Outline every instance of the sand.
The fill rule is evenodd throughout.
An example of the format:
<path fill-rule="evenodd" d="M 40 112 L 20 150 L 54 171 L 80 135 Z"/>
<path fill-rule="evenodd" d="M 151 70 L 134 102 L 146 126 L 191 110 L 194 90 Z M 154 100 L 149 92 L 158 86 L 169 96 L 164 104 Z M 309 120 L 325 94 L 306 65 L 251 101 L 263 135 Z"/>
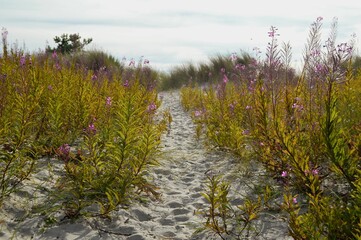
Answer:
<path fill-rule="evenodd" d="M 230 194 L 233 198 L 232 202 L 234 206 L 243 202 L 243 196 L 249 189 L 241 176 L 246 169 L 252 173 L 246 178 L 251 182 L 256 182 L 258 175 L 262 173 L 261 169 L 242 166 L 232 154 L 217 150 L 207 150 L 201 140 L 197 140 L 194 135 L 195 127 L 188 113 L 184 112 L 179 101 L 179 91 L 159 93 L 163 100 L 162 109 L 169 109 L 173 118 L 170 131 L 162 137 L 162 155 L 160 159 L 160 165 L 149 169 L 148 178 L 158 187 L 161 194 L 160 200 L 152 200 L 142 203 L 136 202 L 127 209 L 118 209 L 111 214 L 112 219 L 92 218 L 82 218 L 75 220 L 64 219 L 59 212 L 58 222 L 54 224 L 48 224 L 44 222 L 44 217 L 32 211 L 33 207 L 46 200 L 44 189 L 50 186 L 55 177 L 49 174 L 61 174 L 61 162 L 51 159 L 41 159 L 43 166 L 18 192 L 11 195 L 0 212 L 0 239 L 93 239 L 127 239 L 131 240 L 154 239 L 221 239 L 212 233 L 206 232 L 194 234 L 197 228 L 206 220 L 196 213 L 208 204 L 201 194 L 205 190 L 207 175 L 212 175 L 224 174 L 224 178 L 232 182 Z M 250 238 L 254 239 L 293 239 L 287 236 L 287 224 L 280 213 L 264 214 L 259 223 L 260 234 Z M 52 171 L 47 168 L 51 165 Z"/>

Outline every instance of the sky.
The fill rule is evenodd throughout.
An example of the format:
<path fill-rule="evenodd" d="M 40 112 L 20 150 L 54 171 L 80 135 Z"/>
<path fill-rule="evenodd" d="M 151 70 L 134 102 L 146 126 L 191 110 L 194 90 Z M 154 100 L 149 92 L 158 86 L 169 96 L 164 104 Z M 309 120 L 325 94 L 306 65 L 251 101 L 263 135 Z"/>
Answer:
<path fill-rule="evenodd" d="M 338 19 L 337 43 L 347 42 L 351 40 L 351 35 L 356 33 L 356 53 L 358 54 L 360 46 L 361 26 L 361 1 L 357 0 L 329 1 L 304 0 L 300 1 L 284 0 L 250 0 L 246 1 L 238 0 L 131 0 L 82 0 L 0 0 L 0 28 L 5 28 L 8 32 L 8 43 L 15 43 L 31 52 L 42 50 L 48 45 L 56 47 L 53 38 L 64 33 L 70 34 L 77 33 L 83 38 L 94 39 L 87 49 L 96 49 L 109 53 L 120 60 L 124 59 L 131 60 L 148 59 L 155 69 L 167 71 L 178 65 L 190 63 L 205 63 L 209 58 L 218 54 L 227 55 L 234 53 L 240 54 L 244 52 L 254 55 L 254 48 L 258 48 L 264 56 L 269 41 L 268 32 L 271 26 L 278 27 L 278 42 L 281 47 L 282 42 L 291 44 L 293 56 L 292 63 L 296 69 L 302 65 L 302 58 L 311 24 L 319 17 L 323 17 L 322 38 L 326 42 L 334 18 Z"/>

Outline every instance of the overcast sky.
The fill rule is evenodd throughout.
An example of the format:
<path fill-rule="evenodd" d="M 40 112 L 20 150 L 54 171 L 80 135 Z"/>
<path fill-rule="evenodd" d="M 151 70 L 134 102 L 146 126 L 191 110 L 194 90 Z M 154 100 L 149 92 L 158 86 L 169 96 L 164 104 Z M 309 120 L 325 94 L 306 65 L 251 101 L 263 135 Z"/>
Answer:
<path fill-rule="evenodd" d="M 143 56 L 149 60 L 152 66 L 161 70 L 168 70 L 173 66 L 189 62 L 197 63 L 206 61 L 209 57 L 221 54 L 239 53 L 243 51 L 253 54 L 252 48 L 257 47 L 264 53 L 269 39 L 267 32 L 272 25 L 279 29 L 279 43 L 290 42 L 293 49 L 293 60 L 296 65 L 301 63 L 302 54 L 308 35 L 311 23 L 318 17 L 323 17 L 323 37 L 325 41 L 329 33 L 329 28 L 334 17 L 338 17 L 338 43 L 350 41 L 352 34 L 356 34 L 357 48 L 360 49 L 361 23 L 361 4 L 359 0 L 328 1 L 306 0 L 289 1 L 281 0 L 249 0 L 245 1 L 237 0 L 131 0 L 82 0 L 0 0 L 0 27 L 6 28 L 9 33 L 8 37 L 10 43 L 18 42 L 20 46 L 25 46 L 28 51 L 36 51 L 40 49 L 44 49 L 46 45 L 55 46 L 53 38 L 64 33 L 78 33 L 84 38 L 93 38 L 92 47 L 109 53 L 121 60 L 123 57 L 136 60 Z"/>

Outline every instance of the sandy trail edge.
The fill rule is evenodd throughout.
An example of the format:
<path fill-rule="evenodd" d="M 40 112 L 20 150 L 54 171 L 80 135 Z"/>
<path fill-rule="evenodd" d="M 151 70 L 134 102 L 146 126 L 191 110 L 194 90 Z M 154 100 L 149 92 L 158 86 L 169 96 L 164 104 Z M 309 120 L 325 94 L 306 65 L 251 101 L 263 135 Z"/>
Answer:
<path fill-rule="evenodd" d="M 33 186 L 51 178 L 48 171 L 44 169 L 38 172 L 30 182 L 18 194 L 13 194 L 0 213 L 0 239 L 90 239 L 94 240 L 101 239 L 127 239 L 131 240 L 154 239 L 218 239 L 214 236 L 207 234 L 193 235 L 194 231 L 199 227 L 204 220 L 194 212 L 207 205 L 201 194 L 205 189 L 206 173 L 223 173 L 231 180 L 233 175 L 239 170 L 236 166 L 236 160 L 232 155 L 217 151 L 207 151 L 202 143 L 194 138 L 194 124 L 188 114 L 184 112 L 180 104 L 178 91 L 159 93 L 163 100 L 161 109 L 169 109 L 173 118 L 170 132 L 164 135 L 162 141 L 163 154 L 160 160 L 161 165 L 153 168 L 149 171 L 149 178 L 153 180 L 154 184 L 160 187 L 161 201 L 151 201 L 142 204 L 138 203 L 126 210 L 121 209 L 112 213 L 112 220 L 96 219 L 80 219 L 72 222 L 64 221 L 50 227 L 45 225 L 43 217 L 37 215 L 29 214 L 29 209 L 37 204 L 37 200 L 30 200 L 30 196 L 39 196 L 35 199 L 42 199 L 42 195 Z M 276 216 L 269 216 L 264 219 L 262 232 L 256 239 L 290 239 L 287 235 L 287 225 Z M 242 182 L 232 185 L 232 195 L 241 196 L 246 190 Z M 60 173 L 61 165 L 54 166 L 54 173 Z M 235 204 L 242 202 L 242 198 L 235 198 L 233 202 Z"/>

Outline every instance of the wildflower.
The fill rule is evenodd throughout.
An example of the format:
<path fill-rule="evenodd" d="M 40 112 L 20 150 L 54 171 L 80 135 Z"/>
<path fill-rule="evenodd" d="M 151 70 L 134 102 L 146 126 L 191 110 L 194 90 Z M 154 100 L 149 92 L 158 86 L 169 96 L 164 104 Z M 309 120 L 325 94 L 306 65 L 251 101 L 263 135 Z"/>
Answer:
<path fill-rule="evenodd" d="M 94 123 L 90 123 L 92 124 L 89 124 L 87 130 L 85 131 L 89 134 L 94 134 L 92 135 L 96 134 L 97 131 L 95 126 Z"/>
<path fill-rule="evenodd" d="M 223 82 L 226 83 L 230 80 L 228 78 L 225 73 L 223 76 Z"/>
<path fill-rule="evenodd" d="M 202 115 L 202 111 L 198 110 L 197 109 L 194 113 L 195 118 L 196 117 L 200 117 Z"/>
<path fill-rule="evenodd" d="M 26 63 L 26 58 L 24 55 L 20 57 L 20 66 L 24 66 Z"/>
<path fill-rule="evenodd" d="M 56 51 L 54 50 L 53 54 L 52 52 L 52 57 L 53 59 L 57 59 L 58 56 Z"/>
<path fill-rule="evenodd" d="M 155 103 L 152 102 L 150 105 L 148 105 L 147 111 L 150 112 L 155 111 L 157 107 Z"/>
<path fill-rule="evenodd" d="M 250 130 L 248 129 L 244 129 L 246 130 L 243 130 L 242 134 L 245 135 L 249 135 L 250 134 Z"/>
<path fill-rule="evenodd" d="M 129 82 L 130 81 L 126 80 L 123 85 L 124 87 L 128 87 L 129 86 Z"/>
<path fill-rule="evenodd" d="M 277 28 L 273 26 L 271 26 L 271 30 L 268 32 L 268 36 L 274 38 L 272 37 L 279 36 L 279 34 L 276 34 L 276 33 L 278 29 L 279 28 Z"/>
<path fill-rule="evenodd" d="M 315 57 L 320 56 L 321 53 L 320 50 L 316 49 L 317 50 L 313 50 L 311 53 L 311 56 Z"/>
<path fill-rule="evenodd" d="M 287 171 L 282 171 L 281 177 L 282 176 L 283 177 L 287 177 L 288 175 Z"/>
<path fill-rule="evenodd" d="M 247 105 L 245 109 L 248 110 L 252 109 L 252 106 L 248 105 Z"/>
<path fill-rule="evenodd" d="M 302 111 L 304 107 L 302 106 L 304 105 L 300 105 L 296 103 L 295 102 L 292 106 L 293 109 L 298 109 L 296 110 Z"/>
<path fill-rule="evenodd" d="M 57 150 L 57 155 L 63 160 L 68 161 L 70 157 L 70 146 L 68 144 L 64 144 L 60 146 Z"/>
<path fill-rule="evenodd" d="M 133 59 L 131 59 L 129 65 L 127 66 L 135 66 L 135 60 Z"/>
<path fill-rule="evenodd" d="M 351 53 L 353 48 L 346 43 L 342 43 L 338 45 L 337 46 L 337 50 L 338 52 L 347 53 Z"/>
<path fill-rule="evenodd" d="M 50 91 L 54 90 L 53 89 L 52 85 L 48 85 L 48 90 Z"/>
<path fill-rule="evenodd" d="M 221 72 L 224 73 L 226 72 L 225 68 L 221 68 Z"/>
<path fill-rule="evenodd" d="M 95 75 L 92 75 L 91 80 L 95 81 L 96 79 L 97 81 L 97 75 L 93 74 Z"/>
<path fill-rule="evenodd" d="M 61 70 L 61 67 L 59 63 L 56 63 L 56 68 L 57 70 Z"/>
<path fill-rule="evenodd" d="M 62 145 L 58 148 L 60 153 L 65 154 L 63 155 L 68 155 L 70 152 L 70 146 L 68 144 L 64 144 Z"/>
<path fill-rule="evenodd" d="M 315 72 L 317 73 L 321 73 L 324 72 L 324 66 L 321 64 L 316 64 L 315 68 Z"/>
<path fill-rule="evenodd" d="M 233 113 L 234 112 L 235 104 L 236 103 L 231 103 L 229 106 L 231 112 Z"/>
<path fill-rule="evenodd" d="M 318 175 L 319 173 L 318 169 L 313 169 L 312 172 L 313 175 Z"/>
<path fill-rule="evenodd" d="M 232 53 L 230 57 L 230 58 L 232 62 L 236 62 L 237 60 L 237 54 L 236 53 Z"/>
<path fill-rule="evenodd" d="M 107 97 L 106 100 L 106 106 L 110 107 L 112 104 L 112 98 L 111 97 Z"/>
<path fill-rule="evenodd" d="M 297 198 L 295 196 L 293 199 L 293 203 L 296 204 L 298 203 Z"/>
<path fill-rule="evenodd" d="M 322 21 L 323 19 L 324 18 L 320 16 L 315 20 L 318 22 Z"/>
<path fill-rule="evenodd" d="M 236 69 L 240 71 L 245 70 L 246 66 L 242 64 L 237 64 L 235 67 Z"/>

